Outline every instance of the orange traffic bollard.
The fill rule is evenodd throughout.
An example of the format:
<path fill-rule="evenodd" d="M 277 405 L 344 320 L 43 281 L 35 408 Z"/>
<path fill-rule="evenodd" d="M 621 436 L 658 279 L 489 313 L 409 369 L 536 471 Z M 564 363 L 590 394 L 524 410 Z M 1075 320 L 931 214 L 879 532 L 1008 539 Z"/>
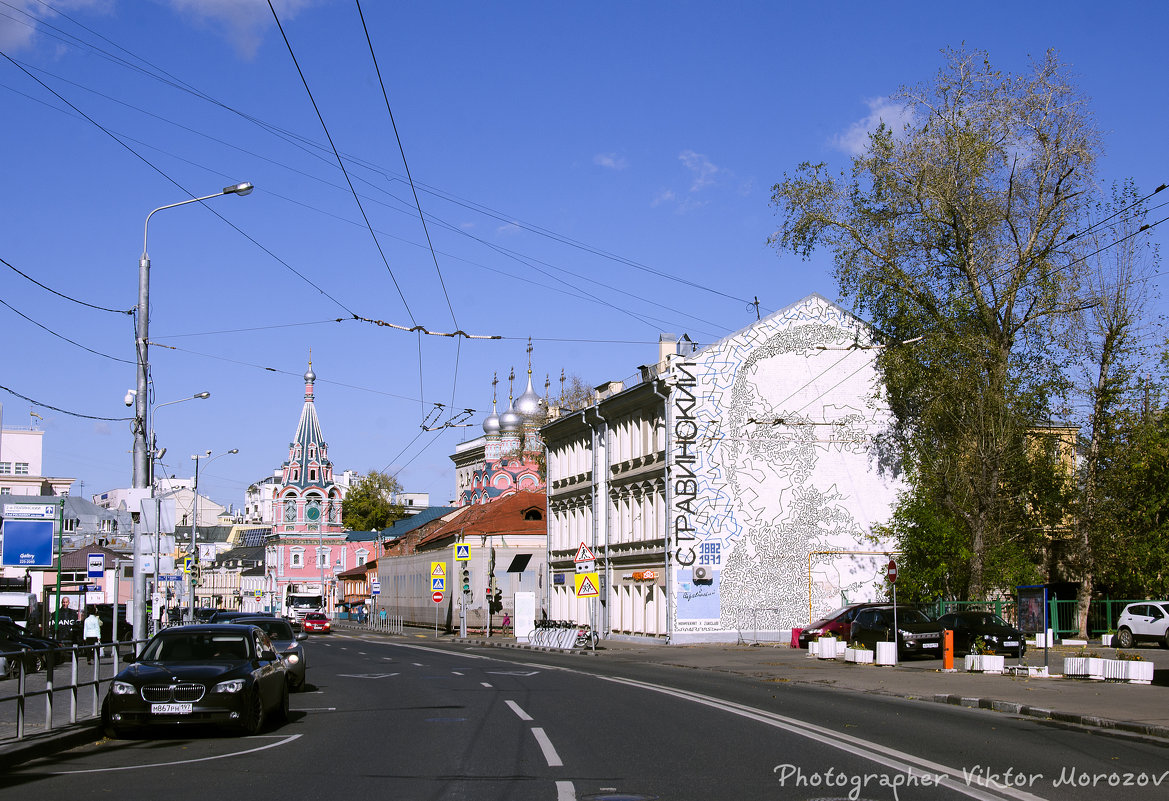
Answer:
<path fill-rule="evenodd" d="M 943 635 L 943 670 L 950 671 L 954 670 L 954 654 L 953 631 L 945 628 L 942 633 Z"/>

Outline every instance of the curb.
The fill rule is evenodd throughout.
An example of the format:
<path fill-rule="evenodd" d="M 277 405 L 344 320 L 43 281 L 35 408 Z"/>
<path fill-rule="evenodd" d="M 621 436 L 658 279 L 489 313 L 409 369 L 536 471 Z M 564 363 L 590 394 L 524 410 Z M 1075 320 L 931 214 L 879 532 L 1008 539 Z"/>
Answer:
<path fill-rule="evenodd" d="M 59 729 L 26 736 L 24 739 L 12 741 L 0 746 L 0 770 L 9 771 L 16 767 L 26 765 L 29 761 L 54 755 L 63 751 L 101 740 L 100 719 L 93 719 L 88 721 L 70 724 Z"/>
<path fill-rule="evenodd" d="M 1071 724 L 1161 738 L 1169 738 L 1169 727 L 1157 724 L 1146 724 L 1112 719 L 1098 716 L 1067 713 L 1046 708 L 988 698 L 973 698 L 947 694 L 939 694 L 923 699 L 939 703 L 984 709 Z"/>

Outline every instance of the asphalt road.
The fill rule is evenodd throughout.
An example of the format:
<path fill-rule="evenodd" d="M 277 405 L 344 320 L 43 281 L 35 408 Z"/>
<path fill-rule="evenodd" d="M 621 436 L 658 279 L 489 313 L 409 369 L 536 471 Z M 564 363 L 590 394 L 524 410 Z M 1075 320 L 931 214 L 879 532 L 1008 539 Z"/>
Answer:
<path fill-rule="evenodd" d="M 27 765 L 0 778 L 0 798 L 109 797 L 176 800 L 238 797 L 244 792 L 299 799 L 368 798 L 568 801 L 572 799 L 1060 799 L 1161 799 L 1169 786 L 1169 750 L 1160 742 L 1114 736 L 991 712 L 767 681 L 734 674 L 450 644 L 425 639 L 339 634 L 309 640 L 309 692 L 293 695 L 291 721 L 250 739 L 211 732 L 163 731 L 147 738 L 100 741 Z"/>

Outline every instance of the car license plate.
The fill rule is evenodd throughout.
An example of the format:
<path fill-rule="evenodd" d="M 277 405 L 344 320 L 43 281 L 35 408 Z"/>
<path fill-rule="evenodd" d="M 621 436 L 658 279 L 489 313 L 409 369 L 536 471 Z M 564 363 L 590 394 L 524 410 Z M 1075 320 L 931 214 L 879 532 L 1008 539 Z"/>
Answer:
<path fill-rule="evenodd" d="M 1003 644 L 1005 646 L 1017 646 L 1019 642 L 1011 640 L 1009 641 L 1004 641 Z"/>
<path fill-rule="evenodd" d="M 155 703 L 151 705 L 151 713 L 156 714 L 173 715 L 190 714 L 193 710 L 193 703 Z"/>
<path fill-rule="evenodd" d="M 922 643 L 921 646 L 923 648 L 938 648 L 938 643 L 928 642 L 926 643 Z"/>

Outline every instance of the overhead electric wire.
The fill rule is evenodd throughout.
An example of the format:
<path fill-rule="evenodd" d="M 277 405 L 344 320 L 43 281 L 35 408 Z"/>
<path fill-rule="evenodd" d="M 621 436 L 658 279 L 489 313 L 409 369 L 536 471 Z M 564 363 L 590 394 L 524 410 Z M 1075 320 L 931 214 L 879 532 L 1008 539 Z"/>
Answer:
<path fill-rule="evenodd" d="M 336 163 L 340 167 L 368 230 L 407 312 L 412 324 L 416 326 L 417 322 L 410 307 L 368 218 L 363 205 L 329 131 L 329 130 L 293 49 L 271 0 L 267 0 L 270 10 L 279 30 L 288 52 L 312 106 L 336 159 Z"/>
<path fill-rule="evenodd" d="M 1169 187 L 1169 185 L 1161 184 L 1151 192 L 1143 197 L 1138 199 L 1118 210 L 1102 220 L 1092 223 L 1085 230 L 1078 232 L 1074 232 L 1068 235 L 1065 241 L 1069 241 L 1083 236 L 1089 233 L 1094 229 L 1106 223 L 1112 219 L 1138 206 L 1143 203 L 1154 195 Z"/>
<path fill-rule="evenodd" d="M 596 256 L 643 271 L 661 278 L 700 290 L 747 303 L 753 302 L 649 266 L 533 224 L 425 183 L 416 181 L 408 175 L 409 182 L 416 195 L 417 188 L 448 202 L 509 224 L 515 225 L 523 230 Z M 63 32 L 70 40 L 127 68 L 139 72 L 175 89 L 185 92 L 254 124 L 308 152 L 307 148 L 324 151 L 324 146 L 304 136 L 264 121 L 220 101 L 72 19 L 41 0 L 41 4 L 137 60 L 149 66 L 156 74 L 135 65 L 102 49 Z M 401 176 L 355 156 L 348 156 L 346 160 L 375 172 L 384 178 L 401 181 Z M 332 154 L 337 157 L 336 149 Z"/>
<path fill-rule="evenodd" d="M 48 409 L 74 417 L 93 420 L 115 422 L 130 421 L 135 418 L 129 417 L 103 417 L 90 415 L 74 412 L 41 402 L 17 392 L 6 386 L 0 384 L 0 389 L 8 392 L 14 396 L 33 404 L 38 407 Z"/>
<path fill-rule="evenodd" d="M 0 49 L 0 55 L 19 69 L 43 88 L 52 94 L 91 124 L 96 127 L 130 153 L 172 184 L 184 192 L 192 199 L 197 197 L 159 167 L 132 148 L 120 137 L 96 121 L 13 59 L 4 51 Z M 203 203 L 201 205 L 229 226 L 326 297 L 351 314 L 353 312 L 266 247 L 261 244 L 213 208 Z"/>
<path fill-rule="evenodd" d="M 26 315 L 2 299 L 0 299 L 0 303 L 22 318 L 45 331 L 51 335 L 92 354 L 116 361 L 128 364 L 136 364 L 135 361 L 128 360 L 94 350 L 59 333 Z"/>
<path fill-rule="evenodd" d="M 14 266 L 1 257 L 0 262 L 12 270 L 32 283 L 59 297 L 72 302 L 95 310 L 118 314 L 132 315 L 135 310 L 131 309 L 124 310 L 107 308 L 88 303 L 64 294 L 38 281 Z"/>
<path fill-rule="evenodd" d="M 355 0 L 356 7 L 360 18 L 373 65 L 376 72 L 388 115 L 395 135 L 402 161 L 410 186 L 438 279 L 454 323 L 458 329 L 458 323 L 438 262 L 418 197 L 399 132 L 394 117 L 388 95 L 361 6 L 360 0 Z"/>
<path fill-rule="evenodd" d="M 140 113 L 166 124 L 201 137 L 249 156 L 289 171 L 332 188 L 344 190 L 346 187 L 331 182 L 285 163 L 245 149 L 232 142 L 211 136 L 162 116 L 84 86 L 42 69 L 21 65 L 48 75 L 59 81 Z M 557 267 L 549 262 L 526 256 L 516 251 L 493 244 L 448 221 L 431 214 L 429 218 L 442 225 L 446 230 L 475 242 L 502 255 L 506 256 L 530 268 L 535 269 L 528 259 L 547 266 L 551 269 L 592 283 L 614 292 L 645 300 L 634 293 L 597 281 L 595 277 L 586 277 L 565 268 Z M 334 219 L 360 227 L 368 227 L 360 222 L 349 219 L 296 199 L 285 196 L 270 190 L 264 190 L 270 195 Z M 376 185 L 363 178 L 357 177 L 372 190 L 387 195 L 403 207 L 399 209 L 389 205 L 384 206 L 390 210 L 401 213 L 414 212 L 415 208 L 385 188 Z M 203 169 L 211 169 L 202 165 L 120 132 L 113 132 L 121 140 L 132 141 L 175 159 Z M 607 307 L 637 319 L 641 319 L 636 313 L 611 304 L 597 296 L 585 295 L 578 291 L 567 293 Z M 717 327 L 723 326 L 688 312 L 649 299 L 650 304 L 682 316 Z M 324 294 L 348 312 L 354 314 L 351 310 L 324 292 L 309 279 L 264 247 L 259 247 L 299 277 Z M 448 253 L 443 254 L 449 258 L 453 258 L 481 269 L 485 269 L 496 272 L 503 272 L 496 268 Z M 11 91 L 34 102 L 39 103 L 60 112 L 61 110 L 25 93 L 11 87 L 6 87 Z M 380 230 L 380 236 L 391 238 L 421 248 L 426 246 Z M 536 283 L 536 285 L 555 291 L 565 292 L 564 288 Z M 654 322 L 667 326 L 673 324 L 659 318 L 646 318 Z M 379 202 L 375 197 L 361 196 L 375 203 Z M 313 157 L 325 161 L 324 157 L 312 152 Z M 208 207 L 214 213 L 230 225 L 219 213 Z M 383 178 L 388 174 L 383 171 L 376 170 Z M 458 203 L 476 211 L 473 205 Z M 443 195 L 431 191 L 438 197 L 446 199 Z M 522 280 L 531 281 L 531 277 L 523 276 Z M 336 164 L 332 161 L 327 161 L 331 166 Z M 349 158 L 356 163 L 361 163 L 355 159 Z M 513 275 L 504 271 L 504 275 Z M 229 176 L 222 176 L 229 180 Z"/>

